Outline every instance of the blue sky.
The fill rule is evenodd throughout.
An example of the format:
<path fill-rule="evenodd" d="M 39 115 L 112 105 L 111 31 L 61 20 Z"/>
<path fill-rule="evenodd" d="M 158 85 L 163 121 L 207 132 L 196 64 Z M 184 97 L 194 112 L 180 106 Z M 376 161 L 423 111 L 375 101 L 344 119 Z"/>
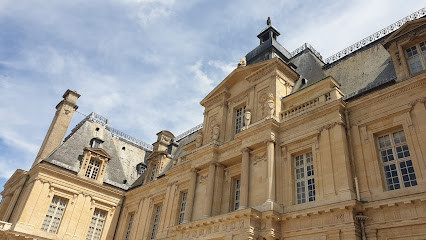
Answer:
<path fill-rule="evenodd" d="M 251 0 L 240 1 L 160 0 L 126 0 L 56 1 L 34 0 L 24 1 L 0 0 L 0 188 L 17 168 L 28 170 L 35 157 L 53 117 L 56 106 L 66 89 L 75 90 L 82 95 L 78 101 L 79 111 L 84 114 L 96 112 L 108 118 L 111 126 L 149 143 L 154 143 L 156 133 L 163 129 L 170 130 L 177 135 L 203 121 L 203 109 L 198 103 L 235 68 L 239 60 L 259 44 L 256 36 L 266 25 L 266 18 L 270 15 L 273 25 L 282 33 L 278 40 L 287 50 L 292 51 L 306 42 L 311 43 L 325 58 L 423 7 L 422 1 L 387 1 L 383 0 L 341 1 L 273 1 Z M 74 127 L 84 116 L 76 113 L 70 127 Z"/>

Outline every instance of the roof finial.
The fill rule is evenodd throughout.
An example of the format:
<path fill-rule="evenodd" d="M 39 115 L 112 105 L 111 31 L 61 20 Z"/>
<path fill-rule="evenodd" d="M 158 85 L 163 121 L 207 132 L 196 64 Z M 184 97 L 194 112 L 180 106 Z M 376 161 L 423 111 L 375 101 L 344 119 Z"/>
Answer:
<path fill-rule="evenodd" d="M 271 25 L 271 20 L 269 16 L 267 20 L 267 25 Z"/>

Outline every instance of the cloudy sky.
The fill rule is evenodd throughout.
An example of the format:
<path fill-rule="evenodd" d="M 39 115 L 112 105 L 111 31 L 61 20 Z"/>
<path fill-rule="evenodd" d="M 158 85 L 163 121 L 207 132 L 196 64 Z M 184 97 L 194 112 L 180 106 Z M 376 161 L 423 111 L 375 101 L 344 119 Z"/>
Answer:
<path fill-rule="evenodd" d="M 209 92 L 235 68 L 239 60 L 259 44 L 256 36 L 266 25 L 266 20 L 269 15 L 273 24 L 282 34 L 277 40 L 291 52 L 305 42 L 312 44 L 325 58 L 423 7 L 422 1 L 391 1 L 387 0 L 335 1 L 311 0 L 302 1 L 224 0 L 207 1 L 197 0 L 78 0 L 68 1 L 24 0 L 0 0 L 0 192 L 5 182 L 17 168 L 28 170 L 36 155 L 55 112 L 55 107 L 67 89 L 75 90 L 82 95 L 78 101 L 79 108 L 71 124 L 70 129 L 85 117 L 81 114 L 96 112 L 108 118 L 112 126 L 149 143 L 154 143 L 156 133 L 163 129 L 168 129 L 177 135 L 202 122 L 204 109 L 198 104 Z"/>

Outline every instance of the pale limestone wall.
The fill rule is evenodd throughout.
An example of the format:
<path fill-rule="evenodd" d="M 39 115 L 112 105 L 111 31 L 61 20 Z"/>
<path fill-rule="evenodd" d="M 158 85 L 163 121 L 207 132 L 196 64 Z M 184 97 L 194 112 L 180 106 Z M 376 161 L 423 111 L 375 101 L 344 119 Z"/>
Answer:
<path fill-rule="evenodd" d="M 114 233 L 114 227 L 117 221 L 118 215 L 117 209 L 123 195 L 122 191 L 115 189 L 98 185 L 95 181 L 79 179 L 78 177 L 70 175 L 56 168 L 42 164 L 34 168 L 28 173 L 31 176 L 25 186 L 13 215 L 10 221 L 12 225 L 11 229 L 23 236 L 36 236 L 48 239 L 82 239 L 86 236 L 93 213 L 96 208 L 106 211 L 107 215 L 101 239 L 111 239 Z M 40 230 L 42 225 L 50 204 L 54 196 L 60 197 L 68 200 L 68 202 L 59 228 L 57 234 L 48 233 Z"/>
<path fill-rule="evenodd" d="M 343 101 L 334 79 L 327 78 L 303 90 L 281 100 L 276 98 L 281 111 L 276 111 L 272 117 L 256 116 L 249 127 L 228 140 L 224 138 L 218 142 L 206 141 L 198 148 L 194 142 L 185 147 L 190 150 L 163 176 L 125 193 L 111 187 L 106 187 L 51 166 L 43 164 L 29 171 L 32 177 L 24 189 L 22 198 L 12 219 L 12 230 L 19 233 L 55 239 L 84 238 L 94 208 L 99 207 L 109 212 L 102 239 L 112 239 L 117 221 L 119 221 L 115 239 L 123 239 L 126 233 L 130 214 L 135 213 L 130 239 L 149 239 L 152 229 L 154 211 L 157 206 L 162 206 L 156 239 L 329 239 L 362 239 L 360 213 L 369 218 L 364 221 L 367 239 L 414 239 L 426 236 L 426 195 L 426 120 L 425 94 L 426 90 L 426 72 L 407 80 L 369 94 L 347 103 Z M 417 186 L 393 191 L 386 190 L 377 147 L 377 137 L 395 130 L 404 130 L 414 166 L 418 184 Z M 314 160 L 316 197 L 315 201 L 296 205 L 294 166 L 294 156 L 311 151 Z M 47 234 L 39 230 L 51 200 L 55 195 L 70 199 L 58 235 Z M 281 83 L 282 79 L 277 77 L 260 78 L 253 88 L 245 95 L 235 90 L 228 98 L 247 103 L 264 89 L 268 91 Z M 243 163 L 248 159 L 248 190 L 240 193 L 248 195 L 248 208 L 233 211 L 234 180 L 246 174 Z M 192 203 L 188 196 L 185 214 L 192 212 L 187 223 L 177 225 L 182 191 L 194 196 Z M 232 123 L 230 107 L 225 114 L 221 114 L 226 105 L 219 107 L 213 102 L 205 107 Z M 126 198 L 119 220 L 120 201 L 124 194 Z M 225 125 L 220 128 L 221 134 L 230 131 L 230 125 Z M 289 109 L 295 109 L 287 118 L 283 114 Z M 23 176 L 12 185 L 17 189 Z M 271 66 L 281 67 L 273 61 L 268 61 Z M 319 99 L 315 104 L 307 104 L 313 99 Z M 361 198 L 357 199 L 356 182 Z M 241 152 L 248 149 L 248 158 Z M 253 110 L 255 115 L 261 110 Z M 163 160 L 171 160 L 162 155 Z M 5 208 L 2 203 L 0 213 Z M 253 100 L 253 106 L 259 103 Z"/>
<path fill-rule="evenodd" d="M 161 239 L 246 239 L 250 237 L 265 236 L 287 239 L 360 239 L 361 235 L 358 220 L 354 216 L 363 211 L 368 218 L 366 222 L 366 232 L 370 239 L 380 239 L 390 235 L 385 222 L 399 230 L 398 234 L 393 234 L 400 239 L 425 234 L 422 227 L 425 223 L 423 219 L 424 196 L 419 194 L 425 190 L 424 179 L 424 166 L 422 162 L 417 163 L 416 171 L 418 186 L 397 191 L 384 191 L 381 167 L 359 167 L 365 161 L 365 155 L 371 154 L 373 166 L 379 161 L 375 147 L 376 134 L 400 127 L 407 128 L 406 135 L 413 158 L 423 158 L 424 129 L 422 118 L 426 112 L 423 99 L 425 90 L 425 77 L 421 76 L 379 91 L 347 105 L 352 128 L 351 139 L 354 156 L 352 160 L 346 136 L 345 103 L 339 100 L 325 97 L 317 107 L 298 113 L 290 120 L 279 123 L 280 127 L 275 129 L 272 119 L 258 123 L 254 122 L 252 127 L 238 134 L 236 139 L 218 146 L 206 145 L 189 153 L 186 158 L 190 161 L 184 161 L 177 165 L 179 170 L 171 170 L 148 192 L 149 184 L 126 194 L 128 200 L 135 202 L 153 198 L 162 199 L 161 203 L 169 209 L 167 213 L 162 214 L 161 227 L 157 236 Z M 293 159 L 295 155 L 311 150 L 314 157 L 316 188 L 316 200 L 309 203 L 295 204 L 294 173 Z M 250 147 L 249 209 L 232 212 L 232 179 L 241 176 L 241 149 L 246 146 Z M 178 226 L 176 224 L 179 205 L 179 190 L 173 195 L 169 189 L 183 185 L 190 181 L 189 173 L 190 167 L 196 167 L 198 171 L 195 194 L 192 222 Z M 274 211 L 274 217 L 267 215 L 272 211 L 258 212 L 252 208 L 264 210 L 269 208 L 264 205 L 268 192 L 267 180 L 268 158 L 265 140 L 272 129 L 275 133 L 276 193 L 276 203 L 283 208 Z M 206 204 L 209 161 L 214 158 L 218 161 L 217 172 L 222 165 L 224 173 L 221 185 L 216 184 L 213 192 L 212 217 L 202 219 Z M 141 210 L 140 219 L 147 219 L 136 231 L 148 234 L 152 226 L 152 210 Z M 360 186 L 361 200 L 369 203 L 357 202 L 356 198 L 351 161 L 354 163 Z M 366 132 L 371 142 L 360 144 L 356 132 L 365 122 L 367 125 Z M 209 149 L 216 149 L 217 155 L 209 155 Z M 164 189 L 166 193 L 159 193 L 153 190 Z M 376 179 L 374 183 L 367 184 L 368 179 Z M 220 175 L 216 172 L 215 177 L 217 182 Z M 323 89 L 318 89 L 319 94 L 324 94 Z M 121 223 L 121 229 L 125 229 L 125 223 Z M 215 204 L 220 198 L 221 204 Z M 166 197 L 157 197 L 162 194 Z"/>

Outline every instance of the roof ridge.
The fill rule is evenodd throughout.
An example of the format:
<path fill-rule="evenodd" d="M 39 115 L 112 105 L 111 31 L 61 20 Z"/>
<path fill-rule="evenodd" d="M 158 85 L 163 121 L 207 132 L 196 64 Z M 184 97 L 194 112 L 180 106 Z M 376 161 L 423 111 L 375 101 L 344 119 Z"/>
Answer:
<path fill-rule="evenodd" d="M 324 61 L 327 65 L 337 61 L 354 52 L 375 41 L 381 38 L 390 34 L 398 29 L 407 22 L 418 19 L 422 17 L 426 16 L 426 7 L 413 13 L 382 29 L 370 35 L 338 52 L 325 59 Z"/>
<path fill-rule="evenodd" d="M 321 60 L 323 60 L 323 58 L 321 54 L 311 45 L 308 43 L 304 43 L 304 44 L 290 53 L 292 58 L 306 49 L 308 49 L 312 51 L 312 53 Z"/>
<path fill-rule="evenodd" d="M 70 134 L 64 139 L 64 141 L 68 140 L 82 125 L 87 121 L 95 122 L 103 126 L 109 131 L 110 131 L 113 136 L 137 145 L 149 151 L 153 151 L 153 147 L 152 145 L 145 142 L 127 134 L 117 129 L 113 128 L 109 126 L 109 120 L 106 118 L 94 112 L 93 112 L 88 115 L 81 121 L 72 129 Z M 83 115 L 85 114 L 79 113 Z"/>

